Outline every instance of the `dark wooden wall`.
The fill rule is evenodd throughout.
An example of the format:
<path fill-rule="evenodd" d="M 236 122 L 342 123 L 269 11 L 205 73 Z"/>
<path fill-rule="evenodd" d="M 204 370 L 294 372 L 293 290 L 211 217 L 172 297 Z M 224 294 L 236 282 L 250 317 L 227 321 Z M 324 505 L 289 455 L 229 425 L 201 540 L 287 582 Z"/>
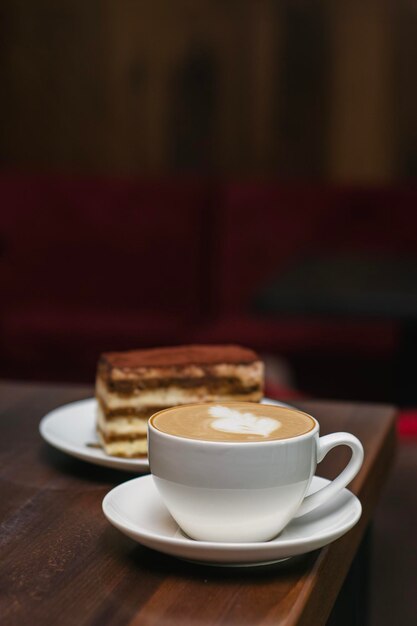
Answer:
<path fill-rule="evenodd" d="M 379 182 L 417 175 L 417 91 L 415 72 L 417 57 L 417 8 L 410 0 L 210 0 L 0 0 L 0 165 L 10 167 L 120 173 L 215 172 L 223 174 L 272 173 L 287 177 L 316 177 L 332 181 Z"/>

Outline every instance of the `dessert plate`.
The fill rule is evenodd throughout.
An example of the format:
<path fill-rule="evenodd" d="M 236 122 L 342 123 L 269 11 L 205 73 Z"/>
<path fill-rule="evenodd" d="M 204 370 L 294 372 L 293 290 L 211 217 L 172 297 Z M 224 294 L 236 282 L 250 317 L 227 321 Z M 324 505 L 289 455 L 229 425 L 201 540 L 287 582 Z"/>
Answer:
<path fill-rule="evenodd" d="M 131 472 L 145 473 L 149 471 L 148 457 L 131 459 L 109 456 L 100 448 L 95 429 L 96 415 L 96 402 L 95 397 L 70 403 L 57 408 L 43 417 L 39 426 L 40 433 L 44 440 L 56 448 L 72 456 L 94 464 Z M 274 404 L 278 406 L 288 406 L 283 403 L 265 398 L 262 402 L 268 404 Z"/>
<path fill-rule="evenodd" d="M 228 566 L 251 566 L 272 563 L 321 548 L 342 536 L 356 524 L 360 518 L 362 509 L 359 499 L 347 489 L 341 490 L 332 500 L 311 512 L 291 522 L 278 537 L 268 542 L 250 543 L 229 543 L 198 541 L 189 538 L 180 529 L 164 505 L 154 484 L 152 476 L 148 475 L 130 480 L 112 489 L 105 497 L 102 504 L 104 514 L 110 523 L 132 539 L 147 547 L 179 558 L 213 565 Z M 307 493 L 313 493 L 330 482 L 324 478 L 314 477 Z"/>

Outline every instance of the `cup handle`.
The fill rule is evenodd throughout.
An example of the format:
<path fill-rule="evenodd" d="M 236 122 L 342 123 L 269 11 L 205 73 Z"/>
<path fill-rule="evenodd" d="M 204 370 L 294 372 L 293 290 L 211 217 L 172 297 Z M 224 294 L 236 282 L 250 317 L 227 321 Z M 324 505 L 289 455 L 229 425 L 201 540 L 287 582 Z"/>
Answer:
<path fill-rule="evenodd" d="M 319 438 L 317 446 L 317 463 L 321 462 L 328 452 L 335 447 L 341 445 L 345 445 L 351 448 L 352 454 L 350 461 L 341 473 L 329 484 L 312 494 L 305 497 L 294 518 L 300 517 L 321 505 L 350 483 L 357 474 L 362 466 L 364 455 L 363 447 L 360 441 L 352 434 L 343 432 L 329 434 Z"/>

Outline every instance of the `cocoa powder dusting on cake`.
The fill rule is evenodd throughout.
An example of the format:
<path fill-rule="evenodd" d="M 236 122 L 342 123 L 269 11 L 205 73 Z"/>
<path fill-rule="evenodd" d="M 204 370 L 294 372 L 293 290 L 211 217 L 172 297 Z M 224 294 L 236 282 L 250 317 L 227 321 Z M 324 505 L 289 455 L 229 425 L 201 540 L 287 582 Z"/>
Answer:
<path fill-rule="evenodd" d="M 253 362 L 259 360 L 258 355 L 252 350 L 236 345 L 190 345 L 188 346 L 157 348 L 142 350 L 135 350 L 123 352 L 111 352 L 102 354 L 101 360 L 107 363 L 109 367 L 128 368 L 185 365 L 192 363 L 198 365 L 226 363 L 244 364 Z"/>

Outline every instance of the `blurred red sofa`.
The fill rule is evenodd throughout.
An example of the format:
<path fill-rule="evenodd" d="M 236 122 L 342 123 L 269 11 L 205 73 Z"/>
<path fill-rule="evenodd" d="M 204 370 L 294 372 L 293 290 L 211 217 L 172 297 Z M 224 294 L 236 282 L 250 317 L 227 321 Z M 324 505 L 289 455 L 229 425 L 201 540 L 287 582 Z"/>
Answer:
<path fill-rule="evenodd" d="M 307 185 L 302 186 L 267 182 L 227 183 L 210 180 L 158 180 L 154 181 L 4 174 L 0 176 L 0 282 L 2 303 L 0 314 L 0 374 L 4 377 L 78 381 L 93 381 L 96 361 L 100 351 L 189 342 L 239 342 L 265 352 L 284 354 L 289 358 L 319 352 L 344 359 L 350 356 L 378 359 L 392 355 L 397 343 L 397 326 L 389 322 L 309 319 L 259 318 L 251 311 L 251 302 L 258 287 L 306 252 L 352 246 L 389 250 L 412 249 L 415 226 L 416 191 L 389 189 L 345 189 Z"/>

